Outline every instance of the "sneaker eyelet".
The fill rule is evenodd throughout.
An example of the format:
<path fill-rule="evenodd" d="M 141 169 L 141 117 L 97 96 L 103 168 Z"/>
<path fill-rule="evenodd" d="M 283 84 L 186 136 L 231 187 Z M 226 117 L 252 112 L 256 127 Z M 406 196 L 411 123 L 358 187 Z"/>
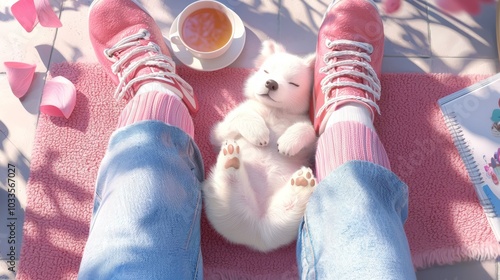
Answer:
<path fill-rule="evenodd" d="M 332 48 L 333 46 L 333 42 L 331 40 L 327 39 L 325 42 L 325 44 L 327 47 L 328 48 Z"/>
<path fill-rule="evenodd" d="M 328 64 L 330 59 L 327 55 L 324 55 L 323 58 L 323 62 L 326 64 Z"/>
<path fill-rule="evenodd" d="M 111 59 L 112 59 L 112 57 L 108 52 L 109 49 L 104 49 L 104 51 L 103 52 L 106 57 L 106 58 Z"/>
<path fill-rule="evenodd" d="M 151 35 L 149 31 L 146 29 L 142 29 L 141 31 L 143 34 L 144 39 L 149 40 L 150 40 L 150 35 Z"/>
<path fill-rule="evenodd" d="M 111 55 L 110 55 L 108 51 L 110 50 L 108 49 L 104 49 L 103 54 L 104 52 L 104 55 L 108 60 L 112 62 L 116 62 L 117 59 Z"/>
<path fill-rule="evenodd" d="M 367 48 L 368 53 L 371 54 L 373 53 L 373 46 L 372 45 L 368 45 Z"/>
<path fill-rule="evenodd" d="M 161 53 L 160 47 L 155 43 L 154 42 L 150 42 L 146 45 L 153 48 L 156 52 Z"/>

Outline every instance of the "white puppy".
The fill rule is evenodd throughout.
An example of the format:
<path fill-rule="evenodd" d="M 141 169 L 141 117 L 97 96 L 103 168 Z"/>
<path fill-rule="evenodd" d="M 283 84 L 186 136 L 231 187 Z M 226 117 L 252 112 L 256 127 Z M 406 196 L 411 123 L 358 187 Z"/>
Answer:
<path fill-rule="evenodd" d="M 246 83 L 244 95 L 248 98 L 233 110 L 219 123 L 213 128 L 212 143 L 221 149 L 216 163 L 203 186 L 204 201 L 207 217 L 215 229 L 231 242 L 245 245 L 260 251 L 269 251 L 290 243 L 296 239 L 299 225 L 304 213 L 306 205 L 316 183 L 310 167 L 316 147 L 317 138 L 308 114 L 312 88 L 314 57 L 302 58 L 285 52 L 281 46 L 272 41 L 264 41 L 258 64 L 259 70 L 250 76 Z"/>

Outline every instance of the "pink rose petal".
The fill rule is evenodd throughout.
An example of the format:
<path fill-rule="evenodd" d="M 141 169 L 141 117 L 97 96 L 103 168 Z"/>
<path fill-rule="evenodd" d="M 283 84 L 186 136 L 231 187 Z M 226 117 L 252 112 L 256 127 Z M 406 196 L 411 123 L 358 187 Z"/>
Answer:
<path fill-rule="evenodd" d="M 16 19 L 27 32 L 31 32 L 34 28 L 38 22 L 37 13 L 35 7 L 34 0 L 20 0 L 11 6 L 11 11 Z"/>
<path fill-rule="evenodd" d="M 477 15 L 481 10 L 481 3 L 487 3 L 492 1 L 490 0 L 436 0 L 437 5 L 447 12 L 452 13 L 462 12 L 466 12 L 473 15 Z"/>
<path fill-rule="evenodd" d="M 400 9 L 401 5 L 401 0 L 385 0 L 381 3 L 383 3 L 383 7 L 384 11 L 388 14 L 390 14 L 394 13 Z"/>
<path fill-rule="evenodd" d="M 462 10 L 462 6 L 454 0 L 436 0 L 437 5 L 444 10 L 448 12 L 454 13 L 459 12 Z"/>
<path fill-rule="evenodd" d="M 46 82 L 43 92 L 42 99 L 40 106 L 40 111 L 45 114 L 51 116 L 62 117 L 69 118 L 75 106 L 76 102 L 76 89 L 73 83 L 65 78 L 61 76 L 57 76 Z"/>
<path fill-rule="evenodd" d="M 40 25 L 44 26 L 45 27 L 53 27 L 57 28 L 62 26 L 62 24 L 49 2 L 49 0 L 35 0 L 34 3 L 36 10 L 36 11 Z"/>
<path fill-rule="evenodd" d="M 31 32 L 38 22 L 45 27 L 53 27 L 57 28 L 63 26 L 60 20 L 52 8 L 48 0 L 20 0 L 11 6 L 11 11 L 16 19 L 27 32 Z"/>
<path fill-rule="evenodd" d="M 9 61 L 11 62 L 4 62 L 6 69 L 7 79 L 12 91 L 17 98 L 23 97 L 27 92 L 31 84 L 33 79 L 36 66 L 35 64 L 28 64 L 28 63 Z"/>

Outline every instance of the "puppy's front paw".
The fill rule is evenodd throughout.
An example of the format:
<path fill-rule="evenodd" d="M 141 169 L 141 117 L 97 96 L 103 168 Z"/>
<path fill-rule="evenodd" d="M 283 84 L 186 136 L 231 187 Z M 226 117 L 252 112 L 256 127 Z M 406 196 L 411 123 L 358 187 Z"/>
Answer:
<path fill-rule="evenodd" d="M 280 137 L 277 142 L 278 147 L 278 151 L 282 154 L 289 156 L 293 156 L 300 152 L 304 148 L 314 144 L 316 138 L 315 133 L 313 126 L 309 123 L 305 122 L 299 122 L 289 127 Z"/>
<path fill-rule="evenodd" d="M 302 141 L 300 139 L 296 139 L 296 137 L 292 137 L 295 135 L 285 134 L 278 139 L 277 144 L 278 151 L 282 154 L 288 156 L 293 156 L 297 154 L 303 147 L 303 146 L 300 141 Z"/>

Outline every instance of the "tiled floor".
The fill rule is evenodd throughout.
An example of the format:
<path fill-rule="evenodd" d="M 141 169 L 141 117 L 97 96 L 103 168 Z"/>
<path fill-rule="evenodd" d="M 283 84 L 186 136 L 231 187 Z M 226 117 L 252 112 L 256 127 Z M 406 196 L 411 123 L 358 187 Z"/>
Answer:
<path fill-rule="evenodd" d="M 36 76 L 28 94 L 20 101 L 11 93 L 6 77 L 4 65 L 0 65 L 0 224 L 5 225 L 6 217 L 8 167 L 16 166 L 16 193 L 19 205 L 17 214 L 16 244 L 21 243 L 23 212 L 26 202 L 25 187 L 28 179 L 32 145 L 38 116 L 40 99 L 47 72 L 51 64 L 66 61 L 76 61 L 95 62 L 88 38 L 86 19 L 91 0 L 50 0 L 51 4 L 60 16 L 63 26 L 57 30 L 38 26 L 30 33 L 25 32 L 12 16 L 10 6 L 18 0 L 1 0 L 0 5 L 0 61 L 23 61 L 37 64 Z M 495 4 L 484 5 L 480 15 L 472 17 L 466 14 L 447 15 L 436 8 L 434 0 L 407 0 L 396 14 L 383 15 L 386 34 L 386 45 L 383 72 L 423 72 L 491 74 L 496 73 L 498 68 L 498 58 L 495 33 Z M 271 38 L 285 45 L 291 53 L 306 54 L 314 51 L 316 33 L 329 0 L 222 0 L 225 4 L 241 16 L 247 29 L 247 41 L 242 54 L 231 67 L 251 67 L 262 39 Z M 499 279 L 498 266 L 494 259 L 480 263 L 464 263 L 451 266 L 432 268 L 418 272 L 419 279 Z M 150 11 L 166 35 L 174 18 L 191 0 L 182 1 L 170 0 L 141 0 L 142 4 Z M 5 226 L 0 226 L 0 275 L 0 279 L 14 278 L 7 269 L 7 240 L 10 234 Z"/>

